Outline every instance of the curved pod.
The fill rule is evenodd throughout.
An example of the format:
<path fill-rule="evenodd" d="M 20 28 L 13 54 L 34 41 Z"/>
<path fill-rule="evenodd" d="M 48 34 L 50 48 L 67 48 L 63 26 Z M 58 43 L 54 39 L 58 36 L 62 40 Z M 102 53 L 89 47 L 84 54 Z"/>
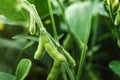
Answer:
<path fill-rule="evenodd" d="M 56 60 L 60 61 L 58 62 L 62 62 L 66 61 L 66 58 L 61 54 L 60 53 L 54 46 L 51 42 L 49 42 L 45 44 L 45 48 L 46 50 L 50 55 L 50 56 Z"/>
<path fill-rule="evenodd" d="M 44 38 L 43 37 L 45 36 L 41 36 L 39 39 L 39 43 L 36 51 L 34 55 L 34 59 L 40 59 L 43 55 L 45 50 L 44 45 Z"/>

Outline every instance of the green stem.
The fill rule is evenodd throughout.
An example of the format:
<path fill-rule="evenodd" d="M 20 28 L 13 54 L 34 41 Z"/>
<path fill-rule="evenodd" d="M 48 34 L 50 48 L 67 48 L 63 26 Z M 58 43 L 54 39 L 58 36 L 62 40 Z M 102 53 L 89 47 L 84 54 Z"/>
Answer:
<path fill-rule="evenodd" d="M 110 14 L 109 14 L 113 23 L 114 23 L 113 13 L 112 15 L 113 12 L 112 7 L 111 3 L 112 4 L 111 0 L 108 1 L 110 1 L 110 5 L 109 10 L 110 8 L 109 12 L 110 10 Z"/>
<path fill-rule="evenodd" d="M 96 37 L 97 37 L 97 23 L 98 23 L 98 14 L 94 16 L 94 18 L 93 18 L 93 31 L 92 32 L 93 32 L 92 42 L 91 42 L 91 50 L 93 50 L 94 45 L 95 46 L 95 43 L 96 43 Z M 91 56 L 89 57 L 89 65 L 91 67 L 92 64 L 92 55 L 93 53 L 91 54 Z M 92 51 L 92 52 L 94 52 Z"/>
<path fill-rule="evenodd" d="M 80 78 L 82 70 L 83 65 L 85 58 L 86 54 L 85 56 L 86 53 L 88 40 L 89 38 L 91 27 L 91 19 L 89 23 L 88 22 L 88 27 L 86 32 L 88 33 L 84 36 L 86 36 L 84 42 L 84 44 L 81 55 L 79 62 L 80 60 L 78 70 L 76 78 L 76 80 L 80 80 Z M 88 19 L 90 19 L 89 17 Z"/>
<path fill-rule="evenodd" d="M 69 67 L 68 62 L 65 62 L 64 65 L 68 74 L 70 78 L 70 80 L 74 80 L 74 77 L 72 72 L 70 68 Z"/>
<path fill-rule="evenodd" d="M 39 14 L 38 14 L 36 9 L 35 6 L 32 7 L 33 9 L 34 14 L 33 14 L 39 27 L 40 29 L 44 29 L 44 26 L 43 25 L 40 17 Z"/>
<path fill-rule="evenodd" d="M 65 68 L 63 67 L 65 66 L 61 66 L 62 68 L 61 67 L 62 71 L 61 69 L 62 80 L 68 80 Z"/>
<path fill-rule="evenodd" d="M 80 60 L 79 64 L 78 71 L 76 78 L 76 80 L 80 80 L 80 78 L 82 70 L 83 64 L 85 59 L 85 55 L 87 48 L 86 50 L 86 45 L 85 45 L 82 50 L 81 56 L 79 62 Z"/>
<path fill-rule="evenodd" d="M 120 33 L 118 28 L 116 28 L 120 26 L 114 26 L 115 28 L 116 33 L 116 37 L 119 42 L 120 39 Z M 119 46 L 119 45 L 118 44 L 118 46 Z"/>
<path fill-rule="evenodd" d="M 95 45 L 96 41 L 97 34 L 97 30 L 98 20 L 98 14 L 94 16 L 93 21 L 93 32 L 92 30 L 93 34 L 92 32 L 93 36 L 92 39 L 91 48 Z"/>
<path fill-rule="evenodd" d="M 24 1 L 26 2 L 22 2 L 21 4 L 23 8 L 27 10 L 31 13 L 32 13 L 35 18 L 36 21 L 38 25 L 40 30 L 43 30 L 44 28 L 43 24 L 42 23 L 41 19 L 34 5 L 29 3 L 28 1 Z"/>
<path fill-rule="evenodd" d="M 52 26 L 54 34 L 55 40 L 57 41 L 58 40 L 57 37 L 57 33 L 55 23 L 53 15 L 52 7 L 51 2 L 51 0 L 48 0 L 48 4 L 50 15 L 52 22 Z"/>

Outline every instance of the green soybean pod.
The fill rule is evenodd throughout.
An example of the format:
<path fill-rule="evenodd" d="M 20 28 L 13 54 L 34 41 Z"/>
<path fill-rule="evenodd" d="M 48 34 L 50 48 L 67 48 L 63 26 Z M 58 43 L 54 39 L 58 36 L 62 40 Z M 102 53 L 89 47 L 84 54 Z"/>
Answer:
<path fill-rule="evenodd" d="M 49 74 L 47 78 L 47 80 L 56 80 L 56 79 L 59 74 L 60 69 L 61 67 L 61 63 L 59 61 L 55 60 L 54 59 L 54 63 L 50 73 Z"/>
<path fill-rule="evenodd" d="M 34 55 L 34 59 L 40 59 L 44 53 L 45 50 L 44 45 L 45 41 L 44 43 L 44 36 L 40 36 L 39 41 L 39 43 L 36 51 Z"/>
<path fill-rule="evenodd" d="M 45 48 L 44 44 L 45 46 L 45 42 L 46 44 L 49 40 L 49 38 L 47 34 L 48 34 L 45 30 L 41 30 L 40 34 L 39 43 L 36 51 L 34 55 L 34 59 L 38 59 L 42 57 L 44 54 Z"/>
<path fill-rule="evenodd" d="M 52 58 L 59 61 L 59 62 L 63 62 L 66 61 L 66 58 L 56 49 L 52 43 L 52 41 L 51 43 L 50 41 L 46 43 L 45 46 L 46 51 L 47 51 Z"/>
<path fill-rule="evenodd" d="M 70 65 L 75 66 L 76 65 L 75 61 L 70 54 L 71 53 L 68 53 L 65 49 L 61 47 L 64 55 L 66 58 L 69 64 L 72 64 Z"/>
<path fill-rule="evenodd" d="M 36 30 L 35 21 L 34 15 L 33 17 L 32 13 L 30 13 L 30 20 L 29 27 L 29 31 L 31 35 L 35 34 Z"/>

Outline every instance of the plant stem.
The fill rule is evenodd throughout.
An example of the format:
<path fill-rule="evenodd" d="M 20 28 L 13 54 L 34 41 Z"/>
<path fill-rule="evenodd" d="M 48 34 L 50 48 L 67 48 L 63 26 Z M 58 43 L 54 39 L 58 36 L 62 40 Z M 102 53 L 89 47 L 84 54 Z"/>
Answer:
<path fill-rule="evenodd" d="M 80 80 L 80 78 L 82 70 L 83 65 L 85 58 L 86 55 L 85 54 L 87 49 L 87 45 L 90 33 L 91 27 L 91 18 L 87 18 L 89 19 L 87 31 L 86 30 L 87 34 L 85 36 L 84 45 L 82 50 L 81 55 L 79 62 L 78 72 L 77 73 L 76 80 Z"/>
<path fill-rule="evenodd" d="M 73 74 L 70 68 L 69 69 L 68 61 L 67 63 L 65 60 L 64 65 L 68 74 L 70 78 L 70 80 L 74 80 Z"/>
<path fill-rule="evenodd" d="M 48 0 L 48 4 L 50 16 L 52 21 L 52 26 L 54 34 L 55 40 L 57 41 L 58 40 L 57 35 L 57 33 L 55 23 L 53 15 L 52 7 L 51 2 L 51 0 Z"/>
<path fill-rule="evenodd" d="M 96 14 L 93 18 L 93 32 L 92 30 L 93 34 L 92 32 L 93 36 L 92 39 L 91 42 L 92 40 L 91 45 L 91 49 L 92 51 L 94 46 L 95 46 L 97 34 L 97 28 L 98 18 L 98 14 Z M 89 65 L 91 68 L 92 62 L 92 58 L 93 50 L 92 53 L 90 57 L 89 58 Z"/>
<path fill-rule="evenodd" d="M 33 14 L 39 27 L 41 29 L 45 28 L 44 27 L 42 23 L 41 19 L 35 7 L 35 6 L 32 7 L 33 9 L 34 14 Z"/>
<path fill-rule="evenodd" d="M 93 34 L 92 32 L 93 36 L 92 39 L 91 48 L 95 45 L 96 41 L 97 34 L 97 30 L 98 20 L 98 14 L 96 14 L 93 19 Z"/>
<path fill-rule="evenodd" d="M 84 45 L 82 50 L 80 59 L 79 62 L 80 60 L 79 64 L 78 71 L 76 78 L 76 80 L 80 80 L 80 78 L 81 74 L 84 61 L 85 57 L 85 55 L 87 48 L 86 50 L 86 45 Z"/>
<path fill-rule="evenodd" d="M 43 30 L 44 28 L 43 24 L 42 23 L 41 19 L 34 5 L 29 3 L 28 1 L 25 1 L 21 2 L 22 7 L 28 11 L 30 14 L 31 12 L 34 17 L 38 25 L 40 30 Z"/>

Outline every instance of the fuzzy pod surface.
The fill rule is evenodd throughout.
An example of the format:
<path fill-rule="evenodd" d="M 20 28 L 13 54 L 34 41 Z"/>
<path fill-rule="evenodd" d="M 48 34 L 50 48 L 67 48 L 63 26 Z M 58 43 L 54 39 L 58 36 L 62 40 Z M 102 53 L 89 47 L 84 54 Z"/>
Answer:
<path fill-rule="evenodd" d="M 52 42 L 49 42 L 45 44 L 45 48 L 46 50 L 52 58 L 60 62 L 62 62 L 66 61 L 66 59 L 55 47 Z"/>

